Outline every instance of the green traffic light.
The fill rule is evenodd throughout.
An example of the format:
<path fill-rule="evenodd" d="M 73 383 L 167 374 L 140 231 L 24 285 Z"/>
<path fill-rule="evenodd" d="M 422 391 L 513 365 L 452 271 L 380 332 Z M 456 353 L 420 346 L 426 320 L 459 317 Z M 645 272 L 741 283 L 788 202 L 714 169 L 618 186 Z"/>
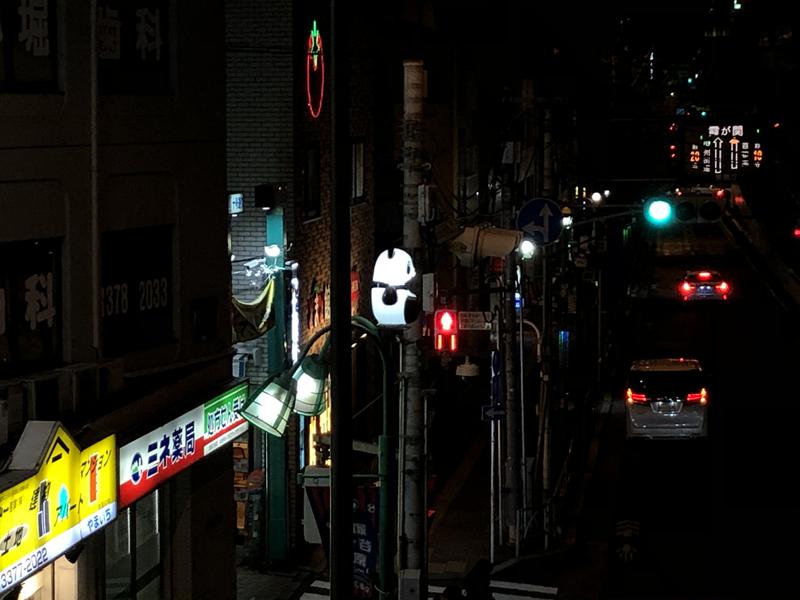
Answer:
<path fill-rule="evenodd" d="M 671 202 L 663 198 L 651 198 L 645 203 L 644 212 L 646 219 L 651 223 L 655 225 L 664 225 L 670 223 L 673 218 L 673 207 Z"/>

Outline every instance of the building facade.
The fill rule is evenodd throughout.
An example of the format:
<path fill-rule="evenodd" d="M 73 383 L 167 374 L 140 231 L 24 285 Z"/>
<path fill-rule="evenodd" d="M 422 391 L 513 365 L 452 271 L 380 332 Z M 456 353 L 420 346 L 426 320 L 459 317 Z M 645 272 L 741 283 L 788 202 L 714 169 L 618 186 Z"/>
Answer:
<path fill-rule="evenodd" d="M 0 270 L 0 441 L 5 460 L 0 482 L 3 513 L 0 593 L 47 598 L 226 598 L 235 596 L 233 461 L 231 440 L 247 428 L 234 412 L 246 394 L 246 383 L 231 376 L 230 261 L 226 251 L 225 82 L 223 2 L 199 5 L 179 0 L 79 2 L 6 0 L 0 2 Z M 62 471 L 49 471 L 49 461 L 69 456 Z M 83 461 L 73 462 L 100 443 L 106 445 Z M 100 492 L 102 511 L 91 512 Z"/>

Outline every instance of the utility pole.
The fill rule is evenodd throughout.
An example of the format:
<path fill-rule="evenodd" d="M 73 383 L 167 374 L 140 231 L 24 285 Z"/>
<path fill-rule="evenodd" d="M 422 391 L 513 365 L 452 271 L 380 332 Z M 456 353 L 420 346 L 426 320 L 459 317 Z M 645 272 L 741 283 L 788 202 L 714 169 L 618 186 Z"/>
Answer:
<path fill-rule="evenodd" d="M 505 526 L 508 532 L 507 538 L 510 543 L 516 543 L 516 527 L 520 496 L 520 427 L 525 425 L 520 422 L 518 406 L 516 379 L 517 358 L 515 290 L 516 276 L 516 252 L 513 251 L 506 256 L 504 278 L 502 342 L 505 372 L 506 440 L 505 471 L 506 493 Z M 502 227 L 509 229 L 514 227 L 514 210 L 511 185 L 513 164 L 504 165 L 503 185 L 501 194 L 502 206 Z"/>
<path fill-rule="evenodd" d="M 330 8 L 332 33 L 331 56 L 332 60 L 331 95 L 331 160 L 332 186 L 330 249 L 331 307 L 331 431 L 331 470 L 330 585 L 331 599 L 342 600 L 353 598 L 353 528 L 352 425 L 351 402 L 352 393 L 351 370 L 351 317 L 349 276 L 351 263 L 350 231 L 349 88 L 348 72 L 347 33 L 348 17 L 347 2 L 341 2 L 341 9 L 337 10 L 335 0 L 331 0 Z"/>
<path fill-rule="evenodd" d="M 422 314 L 402 332 L 403 371 L 400 375 L 404 383 L 405 397 L 400 399 L 401 422 L 401 454 L 400 475 L 402 479 L 402 495 L 400 561 L 400 597 L 404 599 L 427 599 L 427 560 L 425 496 L 426 474 L 424 447 L 425 405 L 422 397 L 420 346 L 422 328 Z M 404 65 L 404 86 L 403 159 L 404 181 L 403 214 L 403 247 L 412 256 L 418 274 L 423 272 L 425 264 L 418 219 L 418 187 L 422 182 L 421 161 L 424 85 L 423 63 L 419 60 L 405 60 Z M 412 291 L 421 299 L 421 277 L 417 276 L 411 282 Z"/>

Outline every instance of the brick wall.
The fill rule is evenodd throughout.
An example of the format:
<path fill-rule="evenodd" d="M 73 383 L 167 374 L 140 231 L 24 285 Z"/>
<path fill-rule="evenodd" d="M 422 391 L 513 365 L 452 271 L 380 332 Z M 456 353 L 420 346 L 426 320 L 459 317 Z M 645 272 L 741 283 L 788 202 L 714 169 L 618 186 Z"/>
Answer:
<path fill-rule="evenodd" d="M 235 0 L 226 4 L 227 130 L 227 183 L 229 192 L 244 193 L 244 211 L 235 218 L 230 218 L 231 250 L 237 259 L 262 257 L 265 238 L 265 212 L 255 205 L 254 187 L 268 183 L 284 183 L 288 185 L 287 197 L 291 199 L 293 191 L 293 113 L 292 24 L 293 20 L 292 1 Z M 248 278 L 242 261 L 232 264 L 232 285 L 234 295 L 243 300 L 251 300 L 260 292 L 262 280 Z M 256 385 L 267 378 L 266 336 L 256 340 L 242 344 L 240 349 L 251 354 L 259 349 L 263 357 L 260 366 L 248 359 L 247 375 Z M 287 223 L 291 223 L 291 203 L 286 207 Z"/>

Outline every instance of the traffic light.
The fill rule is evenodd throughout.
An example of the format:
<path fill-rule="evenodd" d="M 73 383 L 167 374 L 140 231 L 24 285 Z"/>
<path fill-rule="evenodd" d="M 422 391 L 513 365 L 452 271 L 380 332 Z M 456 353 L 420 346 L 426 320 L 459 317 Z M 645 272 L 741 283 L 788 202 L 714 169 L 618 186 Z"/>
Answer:
<path fill-rule="evenodd" d="M 657 226 L 663 226 L 672 222 L 674 218 L 674 210 L 672 202 L 666 197 L 659 196 L 647 199 L 644 205 L 644 215 L 648 222 Z"/>
<path fill-rule="evenodd" d="M 677 193 L 673 202 L 675 220 L 682 223 L 708 223 L 720 221 L 730 197 L 730 191 L 723 188 L 715 189 L 691 190 Z"/>
<path fill-rule="evenodd" d="M 726 189 L 721 188 L 711 192 L 711 194 L 702 196 L 698 198 L 697 213 L 699 222 L 716 222 L 721 219 L 724 209 L 730 197 L 730 192 Z"/>
<path fill-rule="evenodd" d="M 457 315 L 456 311 L 449 309 L 442 309 L 436 311 L 434 315 L 434 346 L 437 351 L 448 351 L 452 352 L 456 351 L 458 346 L 457 337 L 458 332 Z"/>

